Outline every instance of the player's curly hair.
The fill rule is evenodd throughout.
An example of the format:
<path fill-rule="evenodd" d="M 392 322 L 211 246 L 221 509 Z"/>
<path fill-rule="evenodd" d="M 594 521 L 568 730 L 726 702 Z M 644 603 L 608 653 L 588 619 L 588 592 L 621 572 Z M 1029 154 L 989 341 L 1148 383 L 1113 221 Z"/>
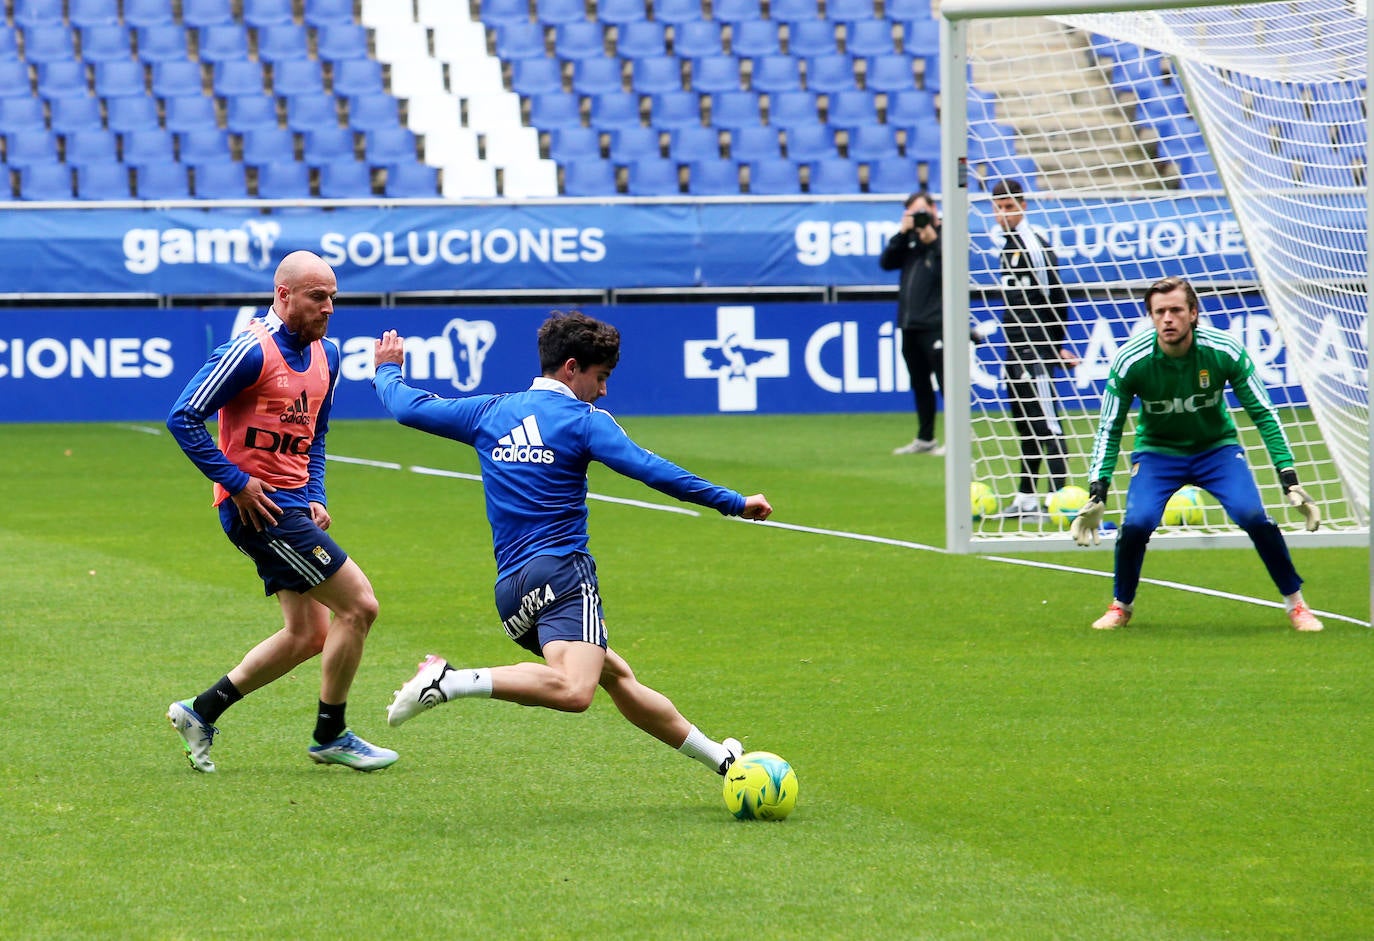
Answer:
<path fill-rule="evenodd" d="M 540 327 L 537 336 L 541 370 L 546 374 L 554 372 L 571 357 L 582 370 L 601 365 L 612 369 L 617 365 L 620 352 L 620 333 L 615 327 L 576 310 L 566 312 L 555 309 Z"/>

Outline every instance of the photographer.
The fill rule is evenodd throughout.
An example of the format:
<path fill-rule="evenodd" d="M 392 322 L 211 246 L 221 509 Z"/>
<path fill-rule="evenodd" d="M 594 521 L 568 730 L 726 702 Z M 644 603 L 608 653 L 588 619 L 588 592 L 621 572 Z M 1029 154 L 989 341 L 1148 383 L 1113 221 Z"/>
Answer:
<path fill-rule="evenodd" d="M 942 261 L 939 214 L 929 192 L 920 191 L 909 196 L 905 203 L 900 226 L 881 254 L 878 265 L 884 270 L 900 270 L 897 323 L 902 335 L 902 353 L 909 373 L 917 420 L 916 438 L 909 443 L 893 450 L 893 454 L 945 453 L 935 439 L 936 388 L 943 390 Z"/>

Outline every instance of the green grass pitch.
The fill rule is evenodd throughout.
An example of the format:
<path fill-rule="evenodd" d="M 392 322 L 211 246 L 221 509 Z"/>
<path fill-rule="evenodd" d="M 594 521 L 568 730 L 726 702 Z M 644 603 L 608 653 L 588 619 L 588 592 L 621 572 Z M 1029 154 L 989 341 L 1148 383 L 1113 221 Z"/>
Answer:
<path fill-rule="evenodd" d="M 1041 557 L 1091 573 L 1039 569 L 808 532 L 594 501 L 590 522 L 613 646 L 706 732 L 785 755 L 800 775 L 800 805 L 786 823 L 737 823 L 724 810 L 718 777 L 627 726 L 602 694 L 583 716 L 463 700 L 390 730 L 383 715 L 392 691 L 430 650 L 475 667 L 516 659 L 491 607 L 492 558 L 479 483 L 334 461 L 328 475 L 335 535 L 370 575 L 383 606 L 350 698 L 349 722 L 361 735 L 402 753 L 395 767 L 369 776 L 307 760 L 319 671 L 313 662 L 247 699 L 222 718 L 215 775 L 193 774 L 163 716 L 167 703 L 202 690 L 279 623 L 276 605 L 217 529 L 206 483 L 157 427 L 19 425 L 0 428 L 5 454 L 0 522 L 0 939 L 703 938 L 729 934 L 798 939 L 1366 939 L 1374 936 L 1374 632 L 1337 619 L 1321 635 L 1296 635 L 1277 609 L 1146 584 L 1130 629 L 1106 634 L 1087 628 L 1110 598 L 1110 552 L 1086 550 Z M 941 461 L 888 454 L 910 436 L 910 416 L 626 418 L 641 444 L 744 493 L 767 492 L 781 523 L 936 545 L 943 543 Z M 333 455 L 474 473 L 470 450 L 386 423 L 338 422 L 330 437 Z M 1275 593 L 1250 550 L 1155 552 L 1145 575 L 1262 599 Z M 1313 607 L 1368 621 L 1368 555 L 1362 548 L 1297 550 Z M 598 468 L 593 492 L 669 505 L 671 500 Z"/>

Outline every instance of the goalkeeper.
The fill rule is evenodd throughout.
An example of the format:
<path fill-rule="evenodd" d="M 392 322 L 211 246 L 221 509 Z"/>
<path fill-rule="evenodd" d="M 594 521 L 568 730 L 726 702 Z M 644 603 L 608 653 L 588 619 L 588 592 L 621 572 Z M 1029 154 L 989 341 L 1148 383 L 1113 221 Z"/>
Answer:
<path fill-rule="evenodd" d="M 1181 486 L 1193 484 L 1213 494 L 1233 521 L 1248 534 L 1283 598 L 1292 626 L 1299 631 L 1320 631 L 1323 625 L 1305 604 L 1300 590 L 1301 582 L 1280 529 L 1267 515 L 1226 405 L 1224 387 L 1228 382 L 1262 436 L 1288 501 L 1303 514 L 1308 531 L 1318 529 L 1321 511 L 1298 483 L 1293 456 L 1272 404 L 1245 349 L 1227 334 L 1198 324 L 1199 300 L 1189 281 L 1171 276 L 1148 287 L 1143 300 L 1154 329 L 1136 335 L 1123 346 L 1112 362 L 1091 457 L 1089 500 L 1073 521 L 1071 532 L 1078 545 L 1096 544 L 1109 485 L 1118 457 L 1120 441 L 1133 398 L 1141 400 L 1125 512 L 1115 545 L 1114 600 L 1092 627 L 1111 630 L 1129 623 L 1148 542 L 1160 522 L 1167 501 Z"/>

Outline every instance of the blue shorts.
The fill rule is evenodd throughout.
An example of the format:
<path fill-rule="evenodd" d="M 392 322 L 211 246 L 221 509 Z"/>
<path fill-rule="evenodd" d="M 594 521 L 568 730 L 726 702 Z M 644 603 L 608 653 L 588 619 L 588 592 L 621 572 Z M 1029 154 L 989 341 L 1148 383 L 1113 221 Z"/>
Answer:
<path fill-rule="evenodd" d="M 268 596 L 284 589 L 304 594 L 322 583 L 340 569 L 349 557 L 331 537 L 314 522 L 309 512 L 298 508 L 285 508 L 276 524 L 259 531 L 236 520 L 230 524 L 227 534 L 236 547 L 254 561 Z"/>
<path fill-rule="evenodd" d="M 496 608 L 509 637 L 530 652 L 542 656 L 543 645 L 556 640 L 585 642 L 607 647 L 607 636 L 594 559 L 586 553 L 575 553 L 568 556 L 540 556 L 533 559 L 522 568 L 498 581 L 495 588 Z"/>
<path fill-rule="evenodd" d="M 1261 496 L 1243 450 L 1237 445 L 1225 445 L 1200 454 L 1180 456 L 1149 452 L 1136 452 L 1132 454 L 1131 479 L 1127 495 L 1123 524 L 1152 530 L 1159 525 L 1168 500 L 1180 487 L 1191 484 L 1199 487 L 1215 497 L 1233 521 L 1246 530 L 1268 520 Z"/>

